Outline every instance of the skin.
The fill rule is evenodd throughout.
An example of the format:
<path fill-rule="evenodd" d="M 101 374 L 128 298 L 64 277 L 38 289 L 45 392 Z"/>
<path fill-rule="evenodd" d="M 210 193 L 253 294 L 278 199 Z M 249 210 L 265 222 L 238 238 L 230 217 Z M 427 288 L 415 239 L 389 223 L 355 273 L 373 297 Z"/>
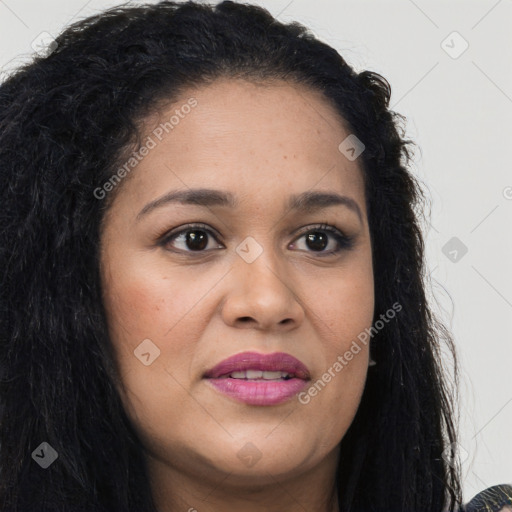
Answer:
<path fill-rule="evenodd" d="M 104 221 L 101 239 L 101 268 L 104 299 L 111 339 L 115 348 L 121 380 L 119 389 L 127 411 L 145 446 L 151 482 L 158 510 L 271 512 L 299 510 L 329 512 L 338 506 L 334 480 L 338 457 L 338 446 L 356 414 L 366 379 L 369 356 L 368 346 L 361 345 L 361 351 L 306 405 L 294 398 L 276 406 L 248 406 L 218 392 L 203 378 L 204 372 L 229 356 L 246 351 L 269 353 L 281 351 L 291 354 L 307 365 L 314 384 L 372 323 L 374 307 L 372 256 L 362 172 L 357 159 L 351 162 L 337 148 L 349 133 L 340 117 L 320 93 L 286 82 L 251 83 L 240 79 L 220 79 L 209 85 L 187 90 L 187 94 L 146 122 L 146 136 L 193 95 L 198 104 L 158 143 L 123 182 Z M 169 192 L 200 187 L 228 191 L 239 201 L 236 207 L 166 203 L 137 218 L 144 206 Z M 354 199 L 362 216 L 343 204 L 308 212 L 292 212 L 286 206 L 289 196 L 308 191 L 334 192 Z M 305 233 L 327 222 L 355 240 L 352 248 L 322 257 L 322 253 L 339 247 L 331 234 L 326 249 L 307 243 Z M 203 252 L 193 251 L 185 240 L 187 224 L 201 222 L 213 231 Z M 250 264 L 240 257 L 235 249 L 250 235 L 264 251 Z M 133 353 L 144 339 L 151 339 L 161 354 L 147 367 Z M 237 455 L 243 447 L 261 457 L 251 466 Z M 158 243 L 160 235 L 171 232 L 183 234 L 163 246 Z"/>

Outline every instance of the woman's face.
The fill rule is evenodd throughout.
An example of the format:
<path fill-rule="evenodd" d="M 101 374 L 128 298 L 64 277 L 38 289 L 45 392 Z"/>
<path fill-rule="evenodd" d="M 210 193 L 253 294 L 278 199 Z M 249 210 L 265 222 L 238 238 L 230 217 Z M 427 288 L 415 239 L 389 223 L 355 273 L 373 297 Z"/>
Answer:
<path fill-rule="evenodd" d="M 318 93 L 283 82 L 256 85 L 245 81 L 224 79 L 192 91 L 147 123 L 143 143 L 147 149 L 124 182 L 104 222 L 101 259 L 102 283 L 111 339 L 116 350 L 123 387 L 120 391 L 127 410 L 147 450 L 151 466 L 186 475 L 230 475 L 229 481 L 237 484 L 279 481 L 305 474 L 332 473 L 336 465 L 337 446 L 352 422 L 360 401 L 368 366 L 368 346 L 359 343 L 359 350 L 346 357 L 358 335 L 372 324 L 374 305 L 372 256 L 362 174 L 358 159 L 347 158 L 338 147 L 348 135 L 335 111 Z M 239 367 L 223 366 L 216 378 L 206 378 L 207 372 L 226 359 L 245 352 L 267 355 L 286 352 L 307 367 L 307 376 L 279 357 L 269 362 L 252 360 L 244 370 L 287 371 L 293 378 L 272 374 L 235 374 L 233 378 L 223 378 Z M 185 197 L 198 189 L 209 189 L 198 199 L 187 202 Z M 318 226 L 324 223 L 334 226 L 334 233 Z"/>

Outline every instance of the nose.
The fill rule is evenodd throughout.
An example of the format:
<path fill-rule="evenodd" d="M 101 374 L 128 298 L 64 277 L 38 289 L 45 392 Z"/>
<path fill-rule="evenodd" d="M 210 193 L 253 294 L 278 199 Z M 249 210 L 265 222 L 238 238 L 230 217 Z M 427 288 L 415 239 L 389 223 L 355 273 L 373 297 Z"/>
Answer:
<path fill-rule="evenodd" d="M 278 265 L 274 259 L 268 256 L 269 251 L 264 251 L 254 262 L 248 263 L 241 258 L 237 258 L 229 275 L 229 287 L 222 304 L 222 316 L 225 323 L 233 327 L 285 332 L 294 329 L 302 324 L 305 314 L 303 306 L 294 290 L 296 283 L 291 282 L 289 273 L 285 272 L 282 265 Z"/>

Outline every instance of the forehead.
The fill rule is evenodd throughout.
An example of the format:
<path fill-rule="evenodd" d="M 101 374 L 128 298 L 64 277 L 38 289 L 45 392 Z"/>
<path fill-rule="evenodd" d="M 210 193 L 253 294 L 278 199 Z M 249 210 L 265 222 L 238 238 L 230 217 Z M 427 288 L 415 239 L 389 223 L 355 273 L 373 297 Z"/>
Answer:
<path fill-rule="evenodd" d="M 362 172 L 357 160 L 351 161 L 340 151 L 339 145 L 351 134 L 345 122 L 322 94 L 303 86 L 281 81 L 255 83 L 237 79 L 220 79 L 211 84 L 188 89 L 180 98 L 162 107 L 143 123 L 142 143 L 152 147 L 137 165 L 129 181 L 133 182 L 127 191 L 134 198 L 149 200 L 170 189 L 203 186 L 234 190 L 237 194 L 247 197 L 255 193 L 272 197 L 279 193 L 300 193 L 317 185 L 321 188 L 361 195 L 363 188 Z"/>
<path fill-rule="evenodd" d="M 260 156 L 265 154 L 260 145 L 266 143 L 269 150 L 293 148 L 306 150 L 319 150 L 327 155 L 338 148 L 341 136 L 345 137 L 349 132 L 347 124 L 322 93 L 306 86 L 278 80 L 256 83 L 240 79 L 219 79 L 209 85 L 191 88 L 172 104 L 162 105 L 158 112 L 145 124 L 145 131 L 166 137 L 172 132 L 172 139 L 189 147 L 195 146 L 197 150 L 208 143 L 221 150 L 223 144 L 231 145 L 234 141 L 244 143 L 236 149 L 251 151 L 257 148 Z M 196 103 L 192 109 L 188 107 L 192 97 Z M 152 124 L 157 127 L 151 131 Z"/>

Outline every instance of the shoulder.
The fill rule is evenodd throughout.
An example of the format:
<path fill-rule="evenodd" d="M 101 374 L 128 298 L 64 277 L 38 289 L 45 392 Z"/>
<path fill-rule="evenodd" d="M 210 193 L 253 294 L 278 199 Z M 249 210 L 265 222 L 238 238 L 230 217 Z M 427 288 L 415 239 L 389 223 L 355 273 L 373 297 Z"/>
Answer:
<path fill-rule="evenodd" d="M 479 493 L 465 506 L 461 512 L 512 512 L 512 485 L 506 484 L 502 484 L 491 487 Z"/>

